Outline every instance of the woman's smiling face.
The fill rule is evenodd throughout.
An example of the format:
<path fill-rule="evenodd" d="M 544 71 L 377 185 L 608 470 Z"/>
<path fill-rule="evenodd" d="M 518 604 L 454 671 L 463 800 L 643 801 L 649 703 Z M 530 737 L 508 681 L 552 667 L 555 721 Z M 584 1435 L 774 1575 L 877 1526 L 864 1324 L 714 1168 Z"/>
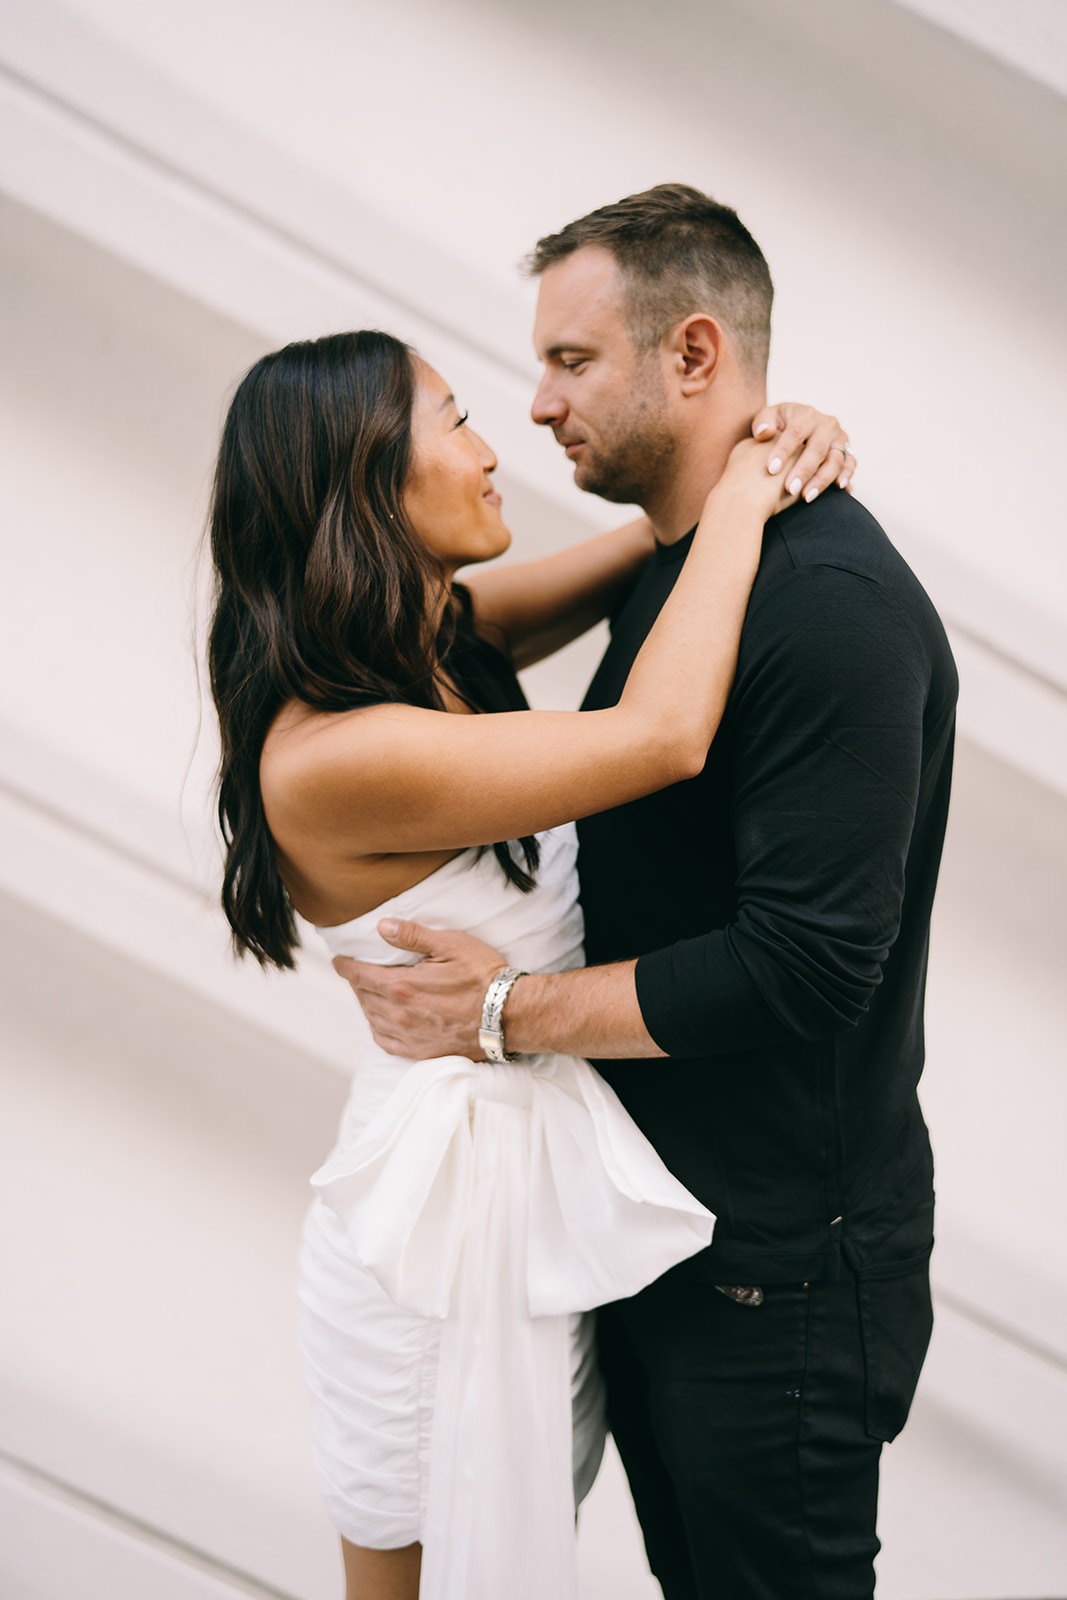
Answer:
<path fill-rule="evenodd" d="M 489 560 L 507 550 L 512 538 L 500 515 L 501 498 L 493 488 L 491 476 L 498 463 L 490 447 L 467 425 L 445 380 L 430 365 L 415 357 L 417 385 L 412 415 L 413 457 L 403 495 L 405 511 L 413 529 L 441 559 L 450 578 L 462 565 Z"/>

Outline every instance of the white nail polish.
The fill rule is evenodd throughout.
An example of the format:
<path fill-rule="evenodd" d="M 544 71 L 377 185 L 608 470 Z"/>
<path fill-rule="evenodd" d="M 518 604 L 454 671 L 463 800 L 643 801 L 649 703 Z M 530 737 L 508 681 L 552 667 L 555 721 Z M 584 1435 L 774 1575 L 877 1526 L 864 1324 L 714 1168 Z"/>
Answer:
<path fill-rule="evenodd" d="M 798 494 L 802 486 L 802 480 L 796 476 L 788 486 L 788 490 L 789 494 L 794 495 Z"/>
<path fill-rule="evenodd" d="M 839 487 L 843 490 L 847 489 L 850 479 L 850 475 L 843 475 L 838 481 Z"/>
<path fill-rule="evenodd" d="M 806 503 L 810 503 L 819 494 L 819 490 L 816 486 L 810 485 L 805 491 L 803 497 Z"/>
<path fill-rule="evenodd" d="M 780 457 L 773 457 L 768 464 L 768 472 L 772 475 L 776 474 L 781 469 L 782 463 Z"/>

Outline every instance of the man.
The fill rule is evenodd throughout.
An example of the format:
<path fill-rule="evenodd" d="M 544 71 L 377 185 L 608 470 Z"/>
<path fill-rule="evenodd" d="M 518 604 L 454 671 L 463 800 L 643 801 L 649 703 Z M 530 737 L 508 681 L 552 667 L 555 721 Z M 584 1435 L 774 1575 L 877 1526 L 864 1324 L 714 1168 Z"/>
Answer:
<path fill-rule="evenodd" d="M 871 517 L 836 488 L 770 521 L 727 710 L 701 776 L 579 824 L 588 971 L 519 977 L 507 999 L 502 1024 L 510 1052 L 558 1051 L 592 1057 L 672 1170 L 718 1217 L 711 1247 L 598 1319 L 610 1419 L 633 1490 L 652 1567 L 668 1599 L 857 1600 L 872 1593 L 879 1452 L 904 1424 L 930 1333 L 931 1151 L 915 1092 L 923 1061 L 922 1013 L 929 921 L 948 805 L 956 678 L 946 639 L 928 599 Z M 647 510 L 659 547 L 614 618 L 611 643 L 584 703 L 591 709 L 615 703 L 635 654 L 682 566 L 704 498 L 763 400 L 772 284 L 760 251 L 733 213 L 686 186 L 665 185 L 592 213 L 538 244 L 531 263 L 541 282 L 534 339 L 545 370 L 532 411 L 567 450 L 579 487 Z M 477 1055 L 482 999 L 504 958 L 468 937 L 399 924 L 392 942 L 431 957 L 415 969 L 349 970 L 380 1043 L 412 1056 Z"/>

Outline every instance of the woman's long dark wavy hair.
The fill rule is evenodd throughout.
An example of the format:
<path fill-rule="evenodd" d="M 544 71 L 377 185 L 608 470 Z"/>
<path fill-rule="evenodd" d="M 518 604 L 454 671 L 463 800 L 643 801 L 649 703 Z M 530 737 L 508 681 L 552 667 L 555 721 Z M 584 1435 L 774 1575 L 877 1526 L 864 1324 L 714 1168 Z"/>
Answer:
<path fill-rule="evenodd" d="M 224 424 L 213 488 L 209 535 L 215 571 L 215 604 L 209 639 L 209 676 L 221 732 L 218 814 L 226 849 L 222 901 L 237 952 L 283 968 L 292 967 L 297 935 L 293 908 L 279 873 L 260 794 L 259 765 L 266 733 L 281 707 L 294 699 L 326 712 L 390 701 L 444 710 L 436 673 L 462 635 L 472 632 L 469 611 L 448 588 L 444 568 L 405 517 L 402 492 L 411 462 L 416 375 L 412 350 L 385 332 L 362 331 L 291 344 L 257 362 L 239 384 Z M 504 844 L 493 845 L 505 873 L 521 888 L 530 888 L 537 861 L 536 841 L 523 839 L 527 873 Z M 440 597 L 446 599 L 440 626 L 433 623 Z"/>

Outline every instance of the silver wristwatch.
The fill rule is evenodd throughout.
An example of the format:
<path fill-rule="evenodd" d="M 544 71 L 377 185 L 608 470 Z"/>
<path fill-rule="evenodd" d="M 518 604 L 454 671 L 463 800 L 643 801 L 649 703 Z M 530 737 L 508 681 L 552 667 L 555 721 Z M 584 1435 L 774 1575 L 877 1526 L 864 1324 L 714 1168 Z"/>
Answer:
<path fill-rule="evenodd" d="M 514 1062 L 519 1056 L 506 1052 L 503 1030 L 503 1009 L 512 988 L 517 979 L 528 974 L 514 967 L 507 966 L 497 973 L 491 981 L 485 995 L 478 1037 L 480 1049 L 487 1060 L 495 1064 Z"/>

